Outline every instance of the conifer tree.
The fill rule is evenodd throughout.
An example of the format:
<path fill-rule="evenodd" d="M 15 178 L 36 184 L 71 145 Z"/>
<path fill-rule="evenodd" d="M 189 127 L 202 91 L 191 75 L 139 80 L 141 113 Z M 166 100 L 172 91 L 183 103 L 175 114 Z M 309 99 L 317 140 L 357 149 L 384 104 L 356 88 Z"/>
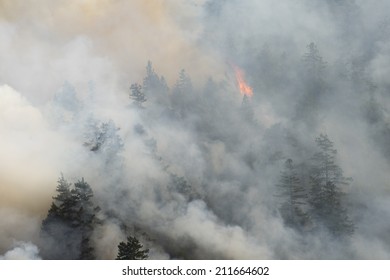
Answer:
<path fill-rule="evenodd" d="M 42 237 L 56 248 L 47 248 L 43 253 L 47 259 L 94 259 L 93 248 L 91 244 L 91 237 L 94 227 L 100 221 L 95 217 L 100 208 L 94 206 L 92 201 L 93 193 L 88 183 L 83 179 L 74 184 L 74 189 L 70 188 L 71 184 L 66 181 L 62 175 L 60 176 L 56 190 L 58 194 L 53 197 L 53 202 L 48 212 L 48 216 L 42 221 Z"/>
<path fill-rule="evenodd" d="M 182 69 L 179 73 L 179 77 L 175 85 L 174 91 L 178 92 L 179 93 L 184 93 L 192 91 L 192 83 L 190 77 L 189 77 L 184 69 Z"/>
<path fill-rule="evenodd" d="M 193 89 L 191 80 L 184 69 L 182 69 L 179 74 L 179 77 L 175 85 L 172 90 L 171 101 L 171 106 L 177 117 L 182 118 L 186 117 L 195 107 L 197 103 L 196 103 L 194 99 L 197 96 L 193 94 Z"/>
<path fill-rule="evenodd" d="M 94 226 L 96 223 L 96 213 L 98 212 L 99 208 L 93 206 L 91 199 L 93 197 L 93 193 L 91 188 L 88 183 L 84 181 L 84 177 L 82 180 L 74 184 L 75 188 L 71 191 L 75 201 L 75 215 L 73 222 L 79 229 L 81 234 L 80 253 L 79 259 L 94 259 L 93 248 L 90 241 Z"/>
<path fill-rule="evenodd" d="M 127 237 L 127 242 L 121 242 L 118 246 L 118 254 L 116 259 L 119 260 L 144 260 L 148 258 L 149 249 L 141 250 L 143 246 L 136 237 L 130 236 Z"/>
<path fill-rule="evenodd" d="M 131 100 L 132 99 L 135 105 L 140 108 L 144 108 L 143 105 L 147 100 L 140 84 L 136 83 L 135 83 L 130 86 L 130 92 L 129 96 Z"/>
<path fill-rule="evenodd" d="M 290 226 L 296 229 L 303 229 L 303 227 L 309 224 L 310 220 L 308 214 L 303 210 L 303 206 L 307 204 L 306 203 L 307 195 L 305 189 L 302 185 L 295 171 L 292 159 L 286 160 L 284 170 L 281 175 L 279 184 L 277 185 L 279 188 L 279 196 L 283 198 L 283 202 L 280 211 L 286 225 Z"/>
<path fill-rule="evenodd" d="M 322 96 L 325 94 L 327 86 L 326 79 L 326 63 L 323 59 L 315 43 L 311 42 L 307 47 L 307 52 L 304 54 L 302 59 L 303 63 L 303 75 L 302 80 L 304 83 L 302 89 L 303 93 L 297 104 L 296 113 L 295 118 L 312 128 L 314 128 L 316 125 L 322 112 L 321 107 Z"/>
<path fill-rule="evenodd" d="M 143 83 L 142 87 L 145 93 L 150 94 L 155 93 L 153 92 L 160 93 L 165 93 L 169 90 L 164 77 L 159 77 L 153 68 L 151 61 L 148 61 L 146 68 L 146 75 L 144 79 L 143 78 Z"/>
<path fill-rule="evenodd" d="M 333 142 L 329 140 L 328 135 L 321 134 L 315 140 L 319 150 L 313 157 L 314 165 L 312 169 L 310 178 L 311 182 L 310 204 L 312 209 L 313 216 L 316 220 L 317 224 L 326 228 L 335 236 L 343 237 L 342 236 L 353 234 L 354 229 L 354 225 L 348 216 L 346 208 L 343 205 L 343 197 L 346 193 L 342 191 L 342 186 L 348 185 L 351 180 L 350 178 L 345 178 L 343 175 L 342 169 L 336 164 L 335 159 L 337 151 L 333 146 Z"/>
<path fill-rule="evenodd" d="M 71 184 L 67 182 L 62 173 L 58 180 L 58 184 L 56 188 L 57 195 L 53 197 L 53 201 L 49 210 L 47 218 L 42 223 L 44 229 L 53 219 L 61 217 L 65 220 L 71 219 L 72 208 L 74 203 L 72 197 L 70 188 Z"/>

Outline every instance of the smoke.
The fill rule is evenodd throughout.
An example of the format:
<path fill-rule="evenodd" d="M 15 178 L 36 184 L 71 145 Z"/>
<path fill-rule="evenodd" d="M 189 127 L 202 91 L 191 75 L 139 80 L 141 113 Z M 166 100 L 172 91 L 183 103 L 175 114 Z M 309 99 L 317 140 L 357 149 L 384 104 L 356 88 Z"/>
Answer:
<path fill-rule="evenodd" d="M 2 256 L 0 256 L 0 260 L 37 260 L 41 259 L 39 256 L 39 251 L 38 247 L 33 244 L 29 242 L 25 243 L 26 242 L 17 242 L 15 247 L 12 249 L 8 251 Z"/>
<path fill-rule="evenodd" d="M 180 258 L 215 259 L 315 259 L 329 258 L 385 259 L 390 257 L 389 228 L 390 207 L 387 202 L 389 198 L 390 132 L 389 64 L 390 28 L 387 1 L 376 1 L 375 5 L 362 1 L 271 1 L 206 0 L 134 1 L 114 0 L 52 1 L 44 0 L 29 4 L 24 1 L 0 0 L 0 198 L 0 253 L 4 259 L 39 258 L 39 251 L 55 250 L 41 236 L 41 224 L 52 202 L 58 176 L 62 173 L 72 183 L 84 177 L 94 190 L 94 201 L 101 209 L 98 217 L 102 222 L 94 231 L 92 239 L 97 259 L 116 258 L 118 243 L 125 240 L 128 233 L 135 234 L 150 251 L 150 257 L 156 259 Z M 275 187 L 286 159 L 293 158 L 304 181 L 316 149 L 314 138 L 325 132 L 337 148 L 337 163 L 353 182 L 345 188 L 347 209 L 356 226 L 354 235 L 347 240 L 336 240 L 324 229 L 305 237 L 283 223 Z M 142 108 L 135 106 L 129 96 L 131 83 L 145 85 L 146 65 L 150 59 L 158 80 L 145 92 L 147 100 Z M 231 65 L 244 69 L 246 82 L 253 90 L 253 96 L 244 104 Z M 167 85 L 162 86 L 161 75 Z"/>

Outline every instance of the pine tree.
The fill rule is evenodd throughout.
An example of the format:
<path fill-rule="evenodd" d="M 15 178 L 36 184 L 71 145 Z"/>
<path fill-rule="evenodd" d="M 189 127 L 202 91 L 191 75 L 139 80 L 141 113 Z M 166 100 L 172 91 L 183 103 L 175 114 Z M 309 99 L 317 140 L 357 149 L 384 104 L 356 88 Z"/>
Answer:
<path fill-rule="evenodd" d="M 49 210 L 47 217 L 42 224 L 44 230 L 50 222 L 58 217 L 62 217 L 64 220 L 68 220 L 71 218 L 72 208 L 74 203 L 72 197 L 70 188 L 71 184 L 67 182 L 62 173 L 58 180 L 58 184 L 56 188 L 57 195 L 53 197 L 53 201 Z"/>
<path fill-rule="evenodd" d="M 96 217 L 99 208 L 94 206 L 92 201 L 93 193 L 88 183 L 83 179 L 74 184 L 74 189 L 70 188 L 71 184 L 66 181 L 62 174 L 56 187 L 57 195 L 53 197 L 53 202 L 48 212 L 48 216 L 42 221 L 42 236 L 46 241 L 46 243 L 51 243 L 54 248 L 47 248 L 43 253 L 47 259 L 94 259 L 93 248 L 91 244 L 91 238 L 94 227 L 99 221 Z"/>
<path fill-rule="evenodd" d="M 130 92 L 129 96 L 131 100 L 132 99 L 135 105 L 139 108 L 144 108 L 143 105 L 147 100 L 140 84 L 136 83 L 135 83 L 130 86 Z"/>
<path fill-rule="evenodd" d="M 179 77 L 172 91 L 172 97 L 171 104 L 175 112 L 180 119 L 188 115 L 189 111 L 193 110 L 195 105 L 198 104 L 194 101 L 195 95 L 191 93 L 193 93 L 193 89 L 191 79 L 187 74 L 183 68 L 179 73 Z"/>
<path fill-rule="evenodd" d="M 325 80 L 326 72 L 325 73 L 326 63 L 321 56 L 316 44 L 310 43 L 307 47 L 308 51 L 303 56 L 303 77 L 302 81 L 304 82 L 302 90 L 303 91 L 302 97 L 298 100 L 295 118 L 300 121 L 303 122 L 310 127 L 315 127 L 318 120 L 321 115 L 321 98 L 325 92 L 326 86 Z"/>
<path fill-rule="evenodd" d="M 190 77 L 189 77 L 184 69 L 182 69 L 179 73 L 179 77 L 175 85 L 174 91 L 178 91 L 182 93 L 188 92 L 192 91 L 192 83 Z"/>
<path fill-rule="evenodd" d="M 127 242 L 121 242 L 118 246 L 118 254 L 116 259 L 119 260 L 144 260 L 148 258 L 149 249 L 141 250 L 143 246 L 139 241 L 137 238 L 130 236 L 127 237 Z"/>
<path fill-rule="evenodd" d="M 159 118 L 162 112 L 170 107 L 170 102 L 168 94 L 169 93 L 169 89 L 165 79 L 163 76 L 159 77 L 159 76 L 155 71 L 152 65 L 151 61 L 148 61 L 146 68 L 146 74 L 143 79 L 142 88 L 140 89 L 136 89 L 136 91 L 141 91 L 147 97 L 148 103 L 148 115 L 154 118 Z"/>
<path fill-rule="evenodd" d="M 315 140 L 319 150 L 313 157 L 314 165 L 312 169 L 310 178 L 311 182 L 311 189 L 310 200 L 313 216 L 319 225 L 325 227 L 334 235 L 339 237 L 352 234 L 354 230 L 354 226 L 351 220 L 349 219 L 346 208 L 342 204 L 342 198 L 345 194 L 342 190 L 341 186 L 348 185 L 351 179 L 343 176 L 342 170 L 335 162 L 337 150 L 333 148 L 333 142 L 328 139 L 327 135 L 322 134 Z"/>
<path fill-rule="evenodd" d="M 143 78 L 143 83 L 142 87 L 143 87 L 145 93 L 149 94 L 156 93 L 164 93 L 168 92 L 168 87 L 167 85 L 164 77 L 159 78 L 159 77 L 153 68 L 151 61 L 148 61 L 146 68 L 146 75 L 144 79 Z"/>
<path fill-rule="evenodd" d="M 317 80 L 321 80 L 322 78 L 323 73 L 326 67 L 326 63 L 323 59 L 315 43 L 311 42 L 307 47 L 307 53 L 304 54 L 303 59 L 307 73 L 309 74 L 311 78 L 313 78 Z"/>
<path fill-rule="evenodd" d="M 302 229 L 309 224 L 310 220 L 308 214 L 303 210 L 303 206 L 307 204 L 306 203 L 307 195 L 305 189 L 302 185 L 295 171 L 292 159 L 286 160 L 284 170 L 281 175 L 279 184 L 277 185 L 279 188 L 279 196 L 283 198 L 283 202 L 280 211 L 286 225 L 290 226 L 296 229 Z"/>
<path fill-rule="evenodd" d="M 93 248 L 90 241 L 94 226 L 96 222 L 96 214 L 99 208 L 95 208 L 91 200 L 93 196 L 93 192 L 89 184 L 83 179 L 74 184 L 75 188 L 71 191 L 75 201 L 75 212 L 76 216 L 73 222 L 79 229 L 81 234 L 80 255 L 79 259 L 94 259 Z"/>

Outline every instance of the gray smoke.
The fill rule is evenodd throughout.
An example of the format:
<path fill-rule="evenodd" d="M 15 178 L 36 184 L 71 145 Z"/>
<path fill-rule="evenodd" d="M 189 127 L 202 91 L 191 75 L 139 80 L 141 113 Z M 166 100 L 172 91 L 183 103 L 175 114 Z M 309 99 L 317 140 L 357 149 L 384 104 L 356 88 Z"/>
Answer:
<path fill-rule="evenodd" d="M 47 250 L 52 248 L 40 235 L 41 222 L 46 217 L 60 172 L 72 183 L 83 177 L 93 188 L 95 202 L 102 210 L 99 217 L 104 223 L 95 229 L 93 237 L 97 259 L 115 259 L 118 244 L 130 233 L 136 234 L 150 251 L 150 257 L 156 259 L 180 258 L 215 259 L 386 259 L 390 257 L 389 220 L 390 115 L 389 74 L 390 21 L 386 12 L 390 9 L 388 1 L 308 1 L 240 1 L 236 0 L 162 1 L 47 1 L 31 4 L 16 0 L 0 0 L 0 194 L 0 253 L 5 258 L 38 258 L 38 247 Z M 338 164 L 353 181 L 345 190 L 347 207 L 356 227 L 354 235 L 347 240 L 336 240 L 324 230 L 303 239 L 302 235 L 285 225 L 278 211 L 280 202 L 276 196 L 276 188 L 284 162 L 290 157 L 298 164 L 302 175 L 316 149 L 314 138 L 325 132 L 335 144 Z M 163 75 L 169 89 L 149 88 L 143 109 L 137 108 L 128 97 L 131 83 L 143 84 L 149 59 L 159 79 Z M 246 80 L 255 92 L 246 108 L 236 83 L 232 64 L 244 69 Z M 178 75 L 182 68 L 191 80 L 191 85 Z M 23 240 L 15 246 L 14 240 Z"/>
<path fill-rule="evenodd" d="M 39 256 L 39 251 L 38 247 L 30 242 L 16 242 L 15 247 L 5 253 L 4 255 L 0 256 L 0 260 L 37 260 L 41 259 Z"/>

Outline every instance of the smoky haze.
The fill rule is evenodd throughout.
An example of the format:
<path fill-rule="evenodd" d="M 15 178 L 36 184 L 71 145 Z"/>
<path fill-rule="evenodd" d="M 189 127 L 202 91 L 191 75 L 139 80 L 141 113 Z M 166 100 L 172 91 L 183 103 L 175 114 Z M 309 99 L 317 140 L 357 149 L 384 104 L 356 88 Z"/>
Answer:
<path fill-rule="evenodd" d="M 72 184 L 84 178 L 92 188 L 100 222 L 93 231 L 91 239 L 97 259 L 115 259 L 118 245 L 128 234 L 136 235 L 149 250 L 152 259 L 390 259 L 390 207 L 389 203 L 390 177 L 390 85 L 388 80 L 390 65 L 390 19 L 386 13 L 390 8 L 388 1 L 341 1 L 203 0 L 135 1 L 113 0 L 53 1 L 43 0 L 32 3 L 16 0 L 0 0 L 0 259 L 37 259 L 58 254 L 56 246 L 42 234 L 41 226 L 56 193 L 57 180 L 62 174 Z M 299 230 L 285 222 L 278 188 L 287 160 L 292 159 L 305 194 L 310 195 L 317 146 L 315 138 L 326 134 L 337 149 L 335 163 L 350 180 L 342 186 L 342 202 L 354 226 L 353 234 L 341 238 L 312 221 Z M 241 69 L 246 83 L 253 89 L 253 97 L 243 95 L 237 83 L 235 68 Z M 141 104 L 129 96 L 131 85 L 138 83 L 147 100 Z M 306 202 L 302 209 L 310 212 L 310 204 Z"/>

